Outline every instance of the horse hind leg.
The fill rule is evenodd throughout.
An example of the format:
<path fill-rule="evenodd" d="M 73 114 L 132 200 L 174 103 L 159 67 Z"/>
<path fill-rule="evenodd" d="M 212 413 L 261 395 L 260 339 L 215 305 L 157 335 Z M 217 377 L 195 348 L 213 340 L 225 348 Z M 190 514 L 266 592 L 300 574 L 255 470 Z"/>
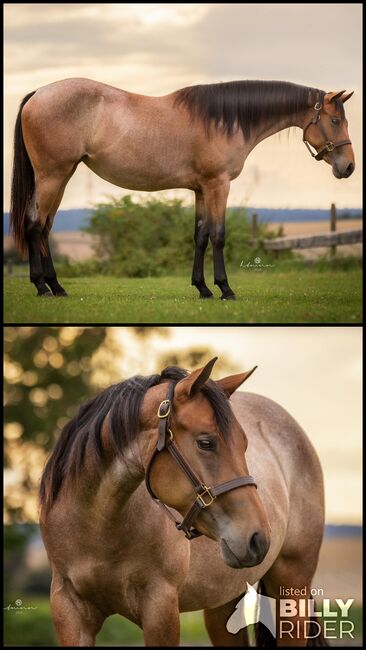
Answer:
<path fill-rule="evenodd" d="M 42 262 L 42 257 L 48 259 L 48 254 L 47 250 L 48 228 L 47 223 L 64 179 L 50 177 L 40 180 L 36 180 L 35 191 L 31 201 L 26 220 L 26 238 L 28 246 L 29 256 L 30 279 L 37 289 L 37 295 L 43 297 L 52 297 L 45 280 L 45 272 L 50 271 L 50 266 L 47 262 Z M 47 234 L 46 239 L 44 236 L 45 229 Z"/>
<path fill-rule="evenodd" d="M 49 242 L 49 235 L 55 215 L 61 202 L 68 179 L 66 180 L 60 188 L 57 196 L 53 205 L 52 210 L 47 220 L 46 225 L 42 233 L 42 235 L 46 256 L 41 255 L 41 260 L 45 283 L 49 286 L 54 296 L 59 297 L 66 297 L 67 293 L 58 281 L 56 272 L 53 263 Z"/>
<path fill-rule="evenodd" d="M 206 628 L 213 646 L 218 647 L 249 647 L 249 640 L 247 630 L 244 628 L 240 630 L 235 634 L 229 633 L 226 626 L 229 619 L 235 610 L 237 604 L 241 597 L 241 596 L 219 607 L 211 609 L 204 610 L 204 619 Z"/>

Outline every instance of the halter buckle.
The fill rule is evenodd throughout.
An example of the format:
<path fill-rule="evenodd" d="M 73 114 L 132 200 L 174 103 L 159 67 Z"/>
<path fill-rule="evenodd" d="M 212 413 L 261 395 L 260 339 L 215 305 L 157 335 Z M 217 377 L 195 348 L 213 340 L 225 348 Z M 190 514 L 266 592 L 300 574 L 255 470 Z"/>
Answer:
<path fill-rule="evenodd" d="M 215 496 L 211 493 L 210 488 L 205 485 L 203 485 L 204 491 L 200 494 L 197 495 L 196 500 L 201 502 L 203 508 L 205 508 L 211 505 L 216 498 L 216 496 Z M 209 500 L 211 501 L 207 502 L 203 499 L 204 495 L 208 495 Z"/>
<path fill-rule="evenodd" d="M 169 399 L 164 399 L 160 404 L 158 409 L 157 416 L 160 418 L 167 418 L 170 413 L 170 408 L 171 408 Z M 161 413 L 161 409 L 165 407 L 166 405 L 167 407 L 167 412 L 163 414 Z"/>
<path fill-rule="evenodd" d="M 318 100 L 314 106 L 314 110 L 319 111 L 322 109 L 322 105 L 320 101 L 319 102 Z"/>
<path fill-rule="evenodd" d="M 325 147 L 329 153 L 335 149 L 335 146 L 333 142 L 327 142 L 325 145 Z"/>

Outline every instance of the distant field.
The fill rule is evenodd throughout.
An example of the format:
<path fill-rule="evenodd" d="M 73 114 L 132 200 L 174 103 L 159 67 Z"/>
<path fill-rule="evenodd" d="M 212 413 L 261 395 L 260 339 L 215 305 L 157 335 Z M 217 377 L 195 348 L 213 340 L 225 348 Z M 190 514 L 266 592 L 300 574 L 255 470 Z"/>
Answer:
<path fill-rule="evenodd" d="M 4 284 L 5 323 L 165 323 L 338 323 L 360 323 L 362 319 L 362 306 L 361 269 L 355 268 L 344 270 L 317 270 L 301 267 L 285 270 L 277 269 L 241 269 L 229 275 L 230 282 L 237 295 L 237 301 L 223 301 L 219 299 L 220 292 L 214 288 L 215 298 L 210 300 L 200 300 L 196 289 L 190 286 L 190 276 L 135 279 L 109 277 L 59 278 L 69 294 L 69 298 L 36 298 L 34 287 L 26 277 L 6 277 Z M 211 277 L 207 284 L 212 286 Z"/>
<path fill-rule="evenodd" d="M 80 231 L 52 231 L 52 240 L 56 244 L 58 253 L 67 256 L 70 260 L 81 261 L 92 258 L 95 254 L 93 247 L 93 236 L 87 233 Z M 281 223 L 275 222 L 266 224 L 270 230 L 277 230 L 280 224 L 282 225 L 286 236 L 293 236 L 313 234 L 317 234 L 329 231 L 329 224 L 325 221 L 285 221 Z M 358 219 L 346 219 L 337 221 L 337 230 L 342 231 L 362 228 L 362 220 Z M 343 255 L 354 254 L 360 255 L 362 250 L 362 244 L 357 244 L 350 246 L 343 246 L 338 249 Z M 324 254 L 326 249 L 322 248 L 313 249 L 297 251 L 306 258 L 316 258 Z M 4 236 L 4 249 L 6 250 L 11 244 L 11 240 L 9 236 Z M 193 254 L 193 229 L 192 231 L 192 256 Z"/>

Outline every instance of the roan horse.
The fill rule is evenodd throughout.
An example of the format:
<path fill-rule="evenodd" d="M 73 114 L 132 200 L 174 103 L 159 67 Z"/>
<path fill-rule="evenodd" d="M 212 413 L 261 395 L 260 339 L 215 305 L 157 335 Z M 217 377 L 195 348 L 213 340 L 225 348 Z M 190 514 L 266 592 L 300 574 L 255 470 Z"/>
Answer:
<path fill-rule="evenodd" d="M 94 81 L 76 78 L 55 82 L 27 95 L 21 103 L 15 127 L 15 147 L 10 218 L 11 227 L 17 246 L 23 254 L 29 251 L 30 279 L 35 284 L 39 296 L 66 296 L 57 279 L 48 244 L 48 236 L 67 184 L 81 161 L 101 177 L 118 186 L 133 190 L 155 191 L 171 188 L 187 188 L 194 191 L 196 200 L 195 248 L 192 281 L 203 299 L 213 295 L 204 280 L 204 257 L 209 238 L 213 246 L 214 280 L 222 292 L 222 299 L 234 299 L 235 295 L 228 283 L 224 262 L 225 214 L 230 182 L 240 174 L 247 156 L 260 141 L 277 132 L 292 126 L 303 128 L 303 139 L 315 159 L 324 160 L 332 166 L 333 174 L 338 178 L 348 178 L 354 170 L 354 156 L 348 133 L 343 104 L 353 93 L 328 92 L 287 82 L 269 81 L 243 81 L 191 86 L 161 97 L 152 97 L 131 93 Z M 308 142 L 317 150 L 315 154 L 311 151 Z"/>
<path fill-rule="evenodd" d="M 254 370 L 215 381 L 209 379 L 216 357 L 204 367 L 189 373 L 177 367 L 167 367 L 161 374 L 145 377 L 137 376 L 112 386 L 80 407 L 78 414 L 65 426 L 47 464 L 41 482 L 41 532 L 52 568 L 51 609 L 60 644 L 71 646 L 93 645 L 105 618 L 117 612 L 142 627 L 147 646 L 179 646 L 179 612 L 203 609 L 207 630 L 214 646 L 241 646 L 247 642 L 245 630 L 232 635 L 225 627 L 248 583 L 253 585 L 258 579 L 268 596 L 279 599 L 280 588 L 309 590 L 316 566 L 323 533 L 324 514 L 322 474 L 317 455 L 302 429 L 285 410 L 269 399 L 250 393 L 233 393 Z M 297 638 L 278 639 L 278 645 L 306 646 L 307 640 L 301 630 Z M 253 477 L 248 477 L 247 459 Z"/>

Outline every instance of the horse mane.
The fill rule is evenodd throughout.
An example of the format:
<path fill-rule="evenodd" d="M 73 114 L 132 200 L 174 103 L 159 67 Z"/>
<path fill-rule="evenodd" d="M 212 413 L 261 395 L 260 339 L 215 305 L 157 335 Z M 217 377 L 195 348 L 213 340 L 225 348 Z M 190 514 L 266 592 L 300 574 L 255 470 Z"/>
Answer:
<path fill-rule="evenodd" d="M 83 466 L 87 442 L 96 468 L 101 467 L 103 462 L 102 429 L 107 414 L 111 443 L 116 453 L 122 457 L 139 432 L 139 416 L 143 399 L 148 389 L 168 380 L 175 384 L 188 375 L 187 371 L 176 366 L 169 366 L 159 374 L 148 376 L 135 376 L 109 387 L 99 394 L 82 404 L 75 416 L 64 426 L 44 469 L 40 486 L 40 504 L 48 511 L 56 499 L 63 483 L 76 481 Z M 232 414 L 228 398 L 222 389 L 214 381 L 208 380 L 201 389 L 211 405 L 219 429 L 224 439 L 228 439 Z"/>
<path fill-rule="evenodd" d="M 213 122 L 216 128 L 221 125 L 227 134 L 231 135 L 236 128 L 241 128 L 245 138 L 248 139 L 253 128 L 270 117 L 277 116 L 279 117 L 294 114 L 315 104 L 318 98 L 323 99 L 325 92 L 314 88 L 283 81 L 244 80 L 200 85 L 186 87 L 176 92 L 175 104 L 185 106 L 193 119 L 200 118 L 204 123 L 209 135 L 209 127 Z"/>

